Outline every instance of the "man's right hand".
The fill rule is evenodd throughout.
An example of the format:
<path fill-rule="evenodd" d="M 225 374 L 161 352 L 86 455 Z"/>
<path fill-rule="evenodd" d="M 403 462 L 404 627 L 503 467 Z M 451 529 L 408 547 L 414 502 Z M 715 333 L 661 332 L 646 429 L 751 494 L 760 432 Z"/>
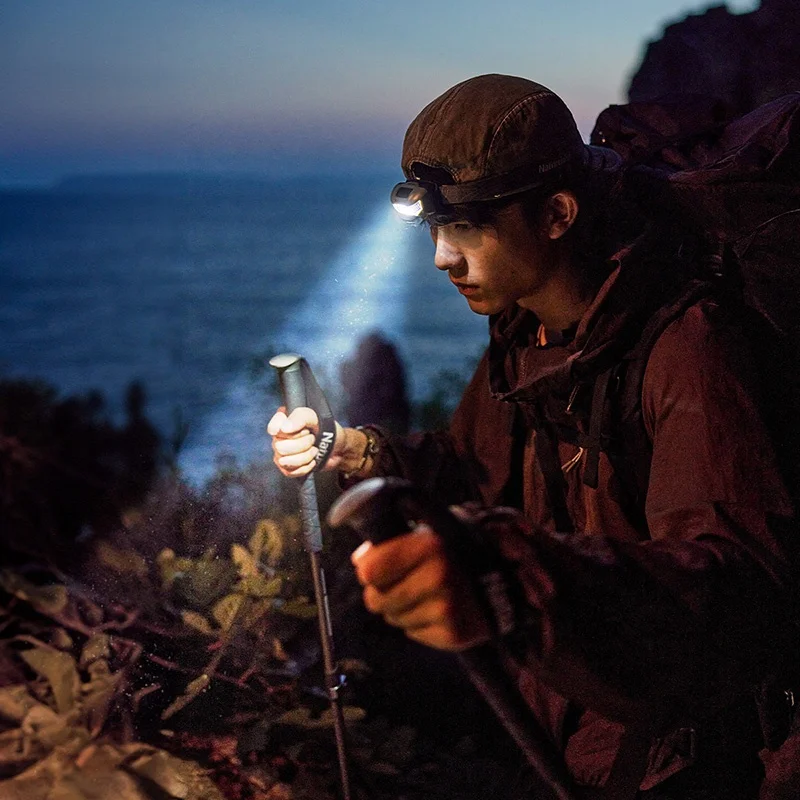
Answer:
<path fill-rule="evenodd" d="M 315 444 L 319 429 L 318 417 L 313 409 L 306 407 L 297 408 L 287 416 L 285 407 L 281 407 L 270 420 L 267 426 L 267 433 L 272 436 L 273 461 L 281 472 L 288 477 L 303 477 L 312 471 L 318 450 Z M 324 466 L 324 470 L 338 469 L 346 472 L 357 467 L 361 461 L 366 443 L 366 435 L 361 431 L 351 428 L 344 428 L 336 421 L 335 426 L 336 432 L 333 451 Z"/>

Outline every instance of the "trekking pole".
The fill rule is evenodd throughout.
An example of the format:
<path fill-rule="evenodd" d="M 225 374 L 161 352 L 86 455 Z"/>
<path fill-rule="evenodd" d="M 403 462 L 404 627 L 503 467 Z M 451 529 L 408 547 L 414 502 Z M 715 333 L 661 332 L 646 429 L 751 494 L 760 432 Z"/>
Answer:
<path fill-rule="evenodd" d="M 353 528 L 365 539 L 378 543 L 409 532 L 417 522 L 426 522 L 442 537 L 448 553 L 459 563 L 475 562 L 475 553 L 470 553 L 470 529 L 447 509 L 432 502 L 408 481 L 395 478 L 372 478 L 359 483 L 340 496 L 328 512 L 328 522 L 335 527 L 347 525 Z M 519 747 L 541 784 L 540 788 L 555 800 L 574 800 L 569 790 L 570 780 L 559 753 L 529 709 L 527 703 L 500 664 L 495 648 L 490 645 L 481 645 L 459 653 L 458 657 L 468 676 Z M 542 800 L 548 795 L 538 794 Z"/>
<path fill-rule="evenodd" d="M 299 496 L 305 547 L 308 553 L 313 577 L 326 687 L 332 713 L 343 800 L 351 800 L 344 720 L 339 692 L 344 684 L 334 658 L 333 635 L 325 576 L 321 561 L 322 541 L 321 525 L 313 472 L 299 479 Z M 273 357 L 269 362 L 277 371 L 287 413 L 291 413 L 294 409 L 308 405 L 307 380 L 317 393 L 321 393 L 305 360 L 297 354 L 288 353 Z"/>

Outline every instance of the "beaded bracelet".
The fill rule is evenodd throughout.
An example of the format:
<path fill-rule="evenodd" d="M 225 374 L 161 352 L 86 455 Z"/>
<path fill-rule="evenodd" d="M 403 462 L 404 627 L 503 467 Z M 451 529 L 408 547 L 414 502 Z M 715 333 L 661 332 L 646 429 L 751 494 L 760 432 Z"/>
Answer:
<path fill-rule="evenodd" d="M 370 457 L 375 458 L 380 451 L 380 444 L 378 438 L 371 429 L 360 426 L 356 426 L 355 430 L 362 431 L 365 435 L 367 440 L 365 446 L 360 462 L 357 467 L 342 474 L 343 478 L 347 480 L 356 475 L 363 469 Z"/>

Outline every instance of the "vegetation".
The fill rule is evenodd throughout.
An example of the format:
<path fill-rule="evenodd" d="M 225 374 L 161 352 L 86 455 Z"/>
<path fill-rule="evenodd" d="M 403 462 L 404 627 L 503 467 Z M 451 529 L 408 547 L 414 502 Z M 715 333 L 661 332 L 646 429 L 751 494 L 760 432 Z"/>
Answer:
<path fill-rule="evenodd" d="M 271 465 L 242 470 L 225 465 L 202 490 L 188 486 L 169 465 L 175 461 L 144 415 L 144 393 L 135 385 L 128 393 L 127 420 L 119 427 L 107 419 L 100 395 L 60 399 L 52 388 L 38 382 L 0 381 L 1 569 L 0 582 L 0 795 L 15 800 L 74 800 L 114 798 L 118 800 L 334 800 L 340 792 L 327 697 L 323 691 L 315 607 L 292 482 L 277 479 Z M 348 561 L 355 539 L 325 531 L 325 562 L 340 666 L 348 678 L 343 693 L 356 798 L 457 798 L 510 797 L 519 765 L 511 750 L 448 660 L 412 644 L 365 613 Z"/>

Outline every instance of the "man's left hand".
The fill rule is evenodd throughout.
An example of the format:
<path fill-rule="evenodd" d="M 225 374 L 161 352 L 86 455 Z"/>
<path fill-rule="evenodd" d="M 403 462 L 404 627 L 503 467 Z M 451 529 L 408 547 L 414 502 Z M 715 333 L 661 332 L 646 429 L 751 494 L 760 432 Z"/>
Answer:
<path fill-rule="evenodd" d="M 363 599 L 368 610 L 383 616 L 386 622 L 403 630 L 408 637 L 431 647 L 451 651 L 463 650 L 486 641 L 490 638 L 490 627 L 468 578 L 446 554 L 441 538 L 428 526 L 420 525 L 412 532 L 375 545 L 366 542 L 353 553 L 352 559 L 359 582 L 364 586 Z"/>

